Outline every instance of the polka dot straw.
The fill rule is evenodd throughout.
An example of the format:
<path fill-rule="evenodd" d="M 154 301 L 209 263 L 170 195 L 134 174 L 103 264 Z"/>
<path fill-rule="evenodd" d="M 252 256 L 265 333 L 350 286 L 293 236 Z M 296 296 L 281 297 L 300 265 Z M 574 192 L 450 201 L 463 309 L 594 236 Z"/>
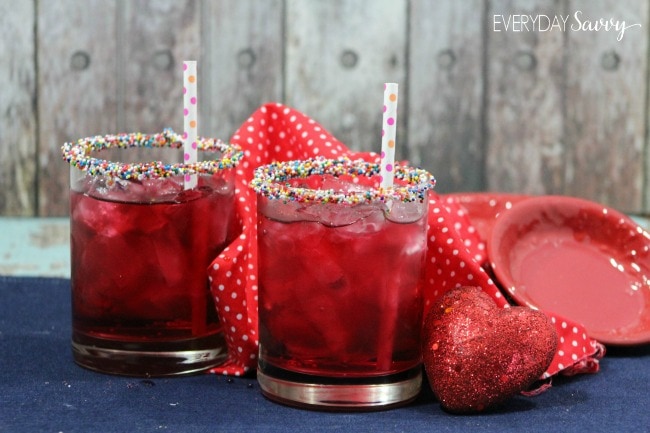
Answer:
<path fill-rule="evenodd" d="M 389 187 L 393 184 L 394 174 L 395 147 L 396 135 L 396 125 L 398 92 L 398 85 L 395 83 L 386 83 L 384 86 L 384 101 L 382 127 L 381 166 L 381 186 L 385 188 Z"/>
<path fill-rule="evenodd" d="M 184 161 L 190 163 L 195 163 L 197 160 L 198 119 L 197 98 L 197 66 L 196 61 L 183 61 L 183 79 L 184 125 L 184 132 L 183 136 L 184 144 Z M 196 175 L 190 174 L 185 174 L 184 179 L 184 189 L 190 189 L 195 187 L 197 182 Z"/>

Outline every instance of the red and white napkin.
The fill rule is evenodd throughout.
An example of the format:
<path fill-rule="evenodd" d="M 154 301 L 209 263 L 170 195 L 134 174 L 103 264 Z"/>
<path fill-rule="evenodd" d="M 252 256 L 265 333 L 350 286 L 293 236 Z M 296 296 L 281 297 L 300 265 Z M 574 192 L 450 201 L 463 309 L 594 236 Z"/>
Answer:
<path fill-rule="evenodd" d="M 303 159 L 319 156 L 335 158 L 345 155 L 353 159 L 359 158 L 379 162 L 379 154 L 372 152 L 352 152 L 314 120 L 299 112 L 283 105 L 274 103 L 264 105 L 254 112 L 232 137 L 231 142 L 240 145 L 246 156 L 237 168 L 236 185 L 236 197 L 241 233 L 214 261 L 209 269 L 210 286 L 224 329 L 228 350 L 228 358 L 225 363 L 211 370 L 212 373 L 240 376 L 256 369 L 258 345 L 258 295 L 256 228 L 256 194 L 247 186 L 256 167 L 275 161 Z M 429 214 L 428 249 L 425 274 L 425 314 L 434 300 L 451 288 L 468 285 L 479 286 L 502 307 L 509 307 L 508 302 L 483 267 L 486 262 L 486 244 L 462 207 L 453 198 L 430 193 Z M 596 373 L 599 368 L 598 360 L 604 355 L 604 346 L 589 337 L 582 326 L 560 317 L 548 314 L 558 331 L 559 343 L 557 352 L 544 377 L 560 374 Z"/>

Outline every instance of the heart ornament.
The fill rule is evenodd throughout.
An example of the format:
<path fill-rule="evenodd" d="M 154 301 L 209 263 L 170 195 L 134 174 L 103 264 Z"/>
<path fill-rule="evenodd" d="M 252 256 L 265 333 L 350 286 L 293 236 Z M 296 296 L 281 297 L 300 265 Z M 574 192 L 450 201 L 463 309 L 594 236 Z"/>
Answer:
<path fill-rule="evenodd" d="M 557 348 L 558 340 L 555 328 L 547 316 L 539 311 L 526 307 L 500 308 L 480 287 L 463 287 L 449 291 L 436 302 L 428 313 L 424 325 L 423 354 L 424 364 L 431 388 L 445 410 L 456 413 L 478 412 L 503 402 L 518 393 L 525 390 L 541 377 L 550 364 Z"/>

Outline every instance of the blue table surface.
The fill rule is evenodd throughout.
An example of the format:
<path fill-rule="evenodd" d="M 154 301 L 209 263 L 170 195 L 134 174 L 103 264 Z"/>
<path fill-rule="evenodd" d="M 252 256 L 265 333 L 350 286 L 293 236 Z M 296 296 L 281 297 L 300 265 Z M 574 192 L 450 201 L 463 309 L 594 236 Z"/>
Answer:
<path fill-rule="evenodd" d="M 627 348 L 610 348 L 598 374 L 555 378 L 552 389 L 535 397 L 516 396 L 499 408 L 476 415 L 452 415 L 443 411 L 427 387 L 413 404 L 393 410 L 361 413 L 330 413 L 294 409 L 270 402 L 261 395 L 255 377 L 231 378 L 206 374 L 180 378 L 146 379 L 113 376 L 92 372 L 79 367 L 72 360 L 69 338 L 70 330 L 69 280 L 64 278 L 0 276 L 0 432 L 242 432 L 246 431 L 359 432 L 491 432 L 499 431 L 543 432 L 650 432 L 650 345 Z"/>

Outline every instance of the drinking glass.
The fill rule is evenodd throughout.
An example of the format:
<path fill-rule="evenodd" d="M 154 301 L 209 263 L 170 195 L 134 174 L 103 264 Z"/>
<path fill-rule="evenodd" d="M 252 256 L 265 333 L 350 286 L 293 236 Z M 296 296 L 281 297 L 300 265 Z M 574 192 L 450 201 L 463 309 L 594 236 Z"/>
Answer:
<path fill-rule="evenodd" d="M 194 163 L 162 162 L 163 156 L 172 161 L 182 161 L 182 137 L 168 130 L 159 134 L 147 135 L 138 133 L 92 137 L 65 144 L 62 149 L 64 157 L 70 164 L 71 284 L 72 306 L 72 348 L 75 361 L 85 368 L 108 373 L 146 377 L 188 374 L 218 365 L 226 357 L 226 345 L 210 292 L 207 271 L 209 264 L 235 236 L 237 227 L 234 205 L 234 169 L 242 155 L 240 148 L 212 139 L 199 139 L 198 149 L 202 158 Z M 197 187 L 185 188 L 186 176 L 196 176 Z M 158 155 L 160 160 L 146 159 Z"/>
<path fill-rule="evenodd" d="M 422 285 L 426 247 L 428 192 L 436 182 L 426 171 L 397 165 L 394 186 L 379 189 L 379 165 L 360 160 L 315 158 L 308 160 L 273 163 L 256 169 L 251 186 L 257 192 L 259 275 L 259 356 L 257 376 L 263 395 L 278 402 L 307 408 L 355 410 L 381 409 L 404 404 L 414 399 L 421 389 L 421 357 L 420 342 L 423 308 Z"/>

